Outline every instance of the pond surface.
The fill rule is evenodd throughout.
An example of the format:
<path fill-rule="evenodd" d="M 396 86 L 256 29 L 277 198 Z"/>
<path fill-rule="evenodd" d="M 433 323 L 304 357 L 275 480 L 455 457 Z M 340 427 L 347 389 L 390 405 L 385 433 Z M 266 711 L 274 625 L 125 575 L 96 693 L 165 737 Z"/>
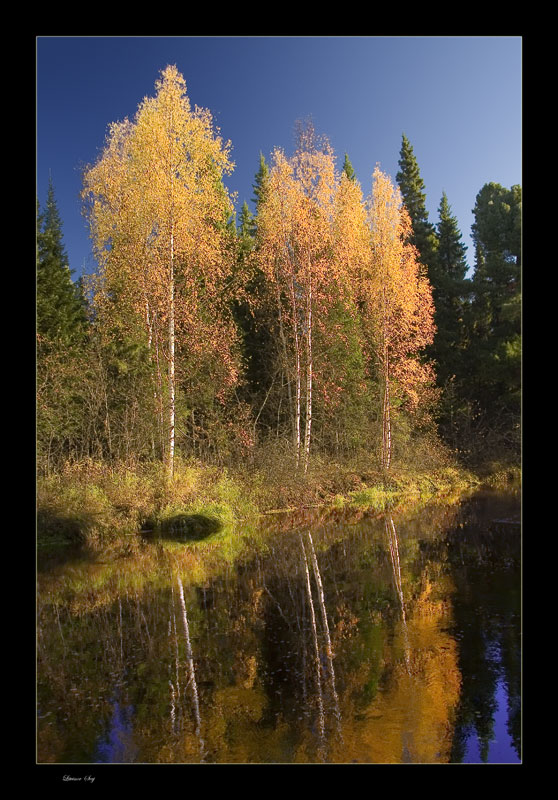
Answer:
<path fill-rule="evenodd" d="M 260 530 L 238 530 L 235 559 L 217 561 L 219 535 L 204 544 L 216 566 L 212 577 L 193 574 L 196 562 L 187 560 L 184 544 L 169 548 L 151 540 L 137 554 L 108 565 L 78 556 L 61 564 L 39 563 L 37 613 L 38 702 L 37 763 L 521 763 L 521 649 L 520 493 L 484 491 L 467 498 L 377 517 L 352 511 L 320 511 L 265 520 Z"/>

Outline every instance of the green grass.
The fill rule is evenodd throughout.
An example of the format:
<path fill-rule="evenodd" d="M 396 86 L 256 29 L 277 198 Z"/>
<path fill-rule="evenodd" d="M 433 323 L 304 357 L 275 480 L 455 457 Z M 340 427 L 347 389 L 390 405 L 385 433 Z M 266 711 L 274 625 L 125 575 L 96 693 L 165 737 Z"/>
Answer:
<path fill-rule="evenodd" d="M 321 505 L 341 508 L 348 506 L 379 513 L 400 503 L 423 502 L 484 484 L 495 485 L 520 477 L 519 470 L 508 465 L 490 464 L 480 477 L 450 464 L 427 470 L 395 468 L 386 476 L 363 462 L 342 464 L 314 458 L 307 475 L 296 474 L 288 461 L 279 459 L 250 468 L 244 466 L 234 471 L 177 460 L 173 479 L 168 482 L 162 465 L 108 465 L 90 460 L 67 466 L 60 474 L 39 480 L 37 486 L 37 540 L 40 547 L 76 543 L 99 549 L 124 547 L 127 552 L 138 547 L 143 532 L 148 531 L 190 547 L 200 547 L 232 538 L 231 530 L 242 520 L 252 520 L 264 512 Z"/>
<path fill-rule="evenodd" d="M 212 579 L 228 564 L 236 562 L 250 547 L 265 548 L 269 528 L 260 515 L 272 509 L 280 498 L 293 507 L 322 506 L 327 510 L 346 508 L 378 515 L 388 509 L 414 509 L 432 501 L 451 502 L 478 485 L 499 485 L 520 475 L 509 466 L 478 476 L 449 465 L 432 471 L 394 469 L 389 476 L 354 466 L 315 463 L 309 476 L 288 475 L 289 481 L 284 487 L 275 474 L 267 475 L 261 471 L 233 473 L 211 467 L 179 463 L 172 483 L 167 482 L 161 469 L 153 465 L 133 468 L 121 466 L 110 468 L 92 461 L 67 468 L 61 475 L 38 481 L 37 498 L 38 548 L 59 547 L 64 544 L 81 544 L 82 557 L 70 562 L 62 578 L 44 576 L 46 602 L 69 603 L 76 612 L 86 611 L 94 605 L 114 602 L 124 589 L 135 592 L 151 585 L 169 583 L 178 569 L 185 584 L 200 584 Z"/>

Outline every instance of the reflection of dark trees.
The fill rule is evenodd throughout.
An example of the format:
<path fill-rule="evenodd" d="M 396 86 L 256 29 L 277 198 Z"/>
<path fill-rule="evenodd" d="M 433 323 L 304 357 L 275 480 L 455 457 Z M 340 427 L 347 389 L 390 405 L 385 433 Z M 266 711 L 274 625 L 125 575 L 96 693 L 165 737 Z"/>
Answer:
<path fill-rule="evenodd" d="M 454 610 L 456 626 L 462 633 L 459 654 L 461 672 L 463 677 L 462 694 L 458 715 L 452 760 L 458 762 L 463 760 L 468 737 L 473 731 L 477 733 L 482 759 L 486 760 L 493 735 L 494 715 L 497 706 L 496 695 L 499 680 L 503 679 L 508 693 L 508 729 L 516 753 L 520 758 L 520 627 L 518 623 L 520 611 L 519 581 L 520 547 L 520 529 L 509 521 L 510 506 L 504 504 L 494 512 L 494 505 L 488 503 L 489 498 L 481 497 L 468 507 L 469 513 L 463 527 L 452 534 L 448 550 L 457 589 Z"/>

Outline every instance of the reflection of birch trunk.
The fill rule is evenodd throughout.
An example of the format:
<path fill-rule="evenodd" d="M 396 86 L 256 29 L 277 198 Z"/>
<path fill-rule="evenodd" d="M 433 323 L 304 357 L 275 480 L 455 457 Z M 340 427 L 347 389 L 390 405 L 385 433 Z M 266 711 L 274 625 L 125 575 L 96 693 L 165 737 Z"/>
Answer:
<path fill-rule="evenodd" d="M 384 522 L 389 546 L 395 584 L 401 608 L 403 621 L 405 619 L 405 611 L 402 584 L 400 562 L 397 535 L 393 520 L 391 515 L 386 515 Z"/>
<path fill-rule="evenodd" d="M 306 606 L 304 602 L 304 592 L 302 598 L 302 628 L 301 632 L 302 642 L 302 665 L 303 687 L 303 703 L 306 707 L 307 694 L 306 669 L 307 652 L 306 639 L 304 635 L 306 624 Z"/>
<path fill-rule="evenodd" d="M 321 613 L 326 641 L 326 658 L 330 677 L 332 694 L 334 701 L 335 712 L 337 720 L 340 721 L 340 714 L 338 696 L 336 691 L 334 670 L 333 663 L 333 653 L 327 616 L 323 587 L 317 559 L 310 532 L 307 532 L 308 537 L 313 568 L 319 596 Z"/>
<path fill-rule="evenodd" d="M 185 602 L 184 597 L 182 581 L 178 574 L 177 579 L 179 590 L 179 595 L 182 613 L 186 645 L 186 655 L 188 663 L 189 673 L 189 681 L 192 686 L 193 702 L 194 712 L 196 723 L 196 734 L 200 741 L 200 749 L 203 750 L 203 741 L 200 736 L 201 732 L 201 720 L 200 715 L 198 694 L 195 673 L 192 651 L 189 633 L 189 629 Z"/>
<path fill-rule="evenodd" d="M 402 583 L 398 542 L 396 529 L 391 515 L 386 515 L 385 520 L 385 527 L 389 546 L 395 585 L 401 608 L 405 653 L 405 658 L 407 666 L 407 670 L 410 675 L 410 648 L 409 643 Z"/>
<path fill-rule="evenodd" d="M 121 599 L 119 596 L 119 621 L 120 643 L 120 658 L 122 664 L 123 662 L 123 643 L 122 620 L 122 610 Z"/>
<path fill-rule="evenodd" d="M 169 684 L 171 692 L 171 705 L 170 709 L 171 727 L 173 733 L 177 732 L 176 731 L 175 710 L 175 691 L 174 686 L 171 680 L 169 678 Z"/>
<path fill-rule="evenodd" d="M 302 536 L 300 538 L 304 561 L 306 580 L 306 589 L 311 620 L 313 635 L 315 655 L 316 677 L 319 715 L 319 722 L 320 738 L 323 740 L 325 732 L 325 725 L 323 700 L 320 671 L 320 661 L 316 622 L 313 602 L 311 590 L 310 577 L 307 559 Z"/>
<path fill-rule="evenodd" d="M 172 731 L 176 733 L 176 708 L 180 700 L 179 654 L 178 651 L 178 640 L 176 624 L 176 619 L 174 607 L 174 591 L 171 585 L 171 614 L 169 611 L 168 634 L 170 646 L 174 654 L 174 670 L 175 668 L 174 682 L 169 676 L 169 683 L 171 694 L 171 708 L 170 712 Z M 172 676 L 172 660 L 169 666 L 169 671 Z"/>

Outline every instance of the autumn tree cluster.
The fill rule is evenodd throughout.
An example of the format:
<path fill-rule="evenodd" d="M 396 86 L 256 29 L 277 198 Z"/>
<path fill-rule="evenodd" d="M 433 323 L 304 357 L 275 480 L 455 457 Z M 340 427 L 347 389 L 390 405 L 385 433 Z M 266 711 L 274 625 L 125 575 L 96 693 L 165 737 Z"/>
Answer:
<path fill-rule="evenodd" d="M 237 222 L 225 179 L 233 168 L 230 143 L 223 141 L 208 111 L 190 106 L 184 80 L 175 67 L 166 67 L 157 82 L 155 96 L 142 101 L 133 119 L 112 124 L 99 160 L 84 171 L 82 197 L 98 267 L 86 283 L 72 283 L 52 187 L 44 213 L 38 213 L 37 298 L 38 370 L 38 448 L 41 467 L 50 472 L 69 458 L 162 460 L 171 476 L 177 454 L 219 464 L 255 461 L 263 451 L 273 450 L 304 474 L 313 456 L 344 458 L 361 453 L 385 469 L 424 436 L 434 437 L 436 421 L 454 436 L 459 414 L 471 424 L 473 404 L 507 396 L 513 406 L 516 389 L 505 368 L 518 358 L 518 252 L 516 240 L 503 253 L 496 228 L 508 222 L 512 238 L 516 233 L 518 192 L 489 184 L 477 198 L 477 269 L 473 283 L 465 280 L 464 250 L 446 197 L 442 198 L 438 231 L 426 223 L 420 178 L 409 143 L 404 139 L 398 186 L 376 166 L 369 195 L 365 196 L 347 156 L 340 170 L 330 145 L 308 122 L 297 124 L 294 153 L 274 150 L 268 164 L 262 155 L 254 183 L 254 213 L 244 203 Z M 489 383 L 485 370 L 490 357 L 500 361 Z M 474 340 L 481 347 L 484 363 L 472 357 Z M 495 214 L 491 197 L 500 204 Z"/>

